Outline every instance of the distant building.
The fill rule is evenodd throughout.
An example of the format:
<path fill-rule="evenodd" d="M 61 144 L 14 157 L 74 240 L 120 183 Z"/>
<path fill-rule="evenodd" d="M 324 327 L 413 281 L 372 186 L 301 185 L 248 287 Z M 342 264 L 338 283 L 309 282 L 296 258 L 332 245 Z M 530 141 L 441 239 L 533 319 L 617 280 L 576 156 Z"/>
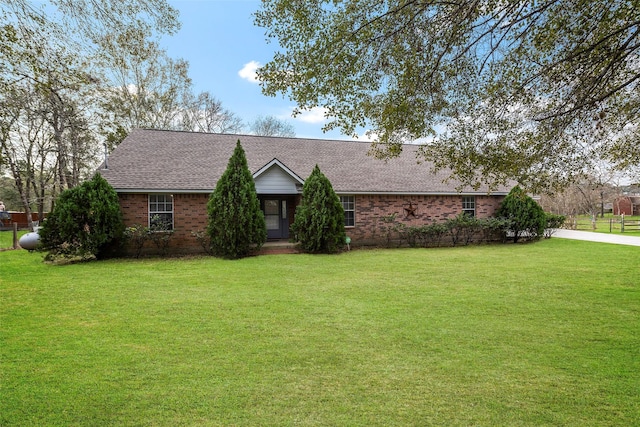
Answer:
<path fill-rule="evenodd" d="M 621 196 L 616 199 L 613 204 L 613 215 L 640 215 L 640 196 Z"/>

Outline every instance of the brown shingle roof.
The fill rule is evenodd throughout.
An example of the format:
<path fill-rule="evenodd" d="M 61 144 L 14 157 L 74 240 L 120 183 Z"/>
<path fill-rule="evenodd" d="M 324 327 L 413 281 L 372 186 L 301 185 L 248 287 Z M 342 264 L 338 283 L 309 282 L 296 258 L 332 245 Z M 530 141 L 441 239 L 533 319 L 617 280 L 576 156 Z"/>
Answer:
<path fill-rule="evenodd" d="M 100 168 L 98 172 L 119 192 L 132 192 L 136 191 L 185 193 L 194 192 L 211 192 L 225 169 L 238 139 L 246 153 L 249 168 L 253 174 L 275 158 L 300 177 L 306 180 L 316 163 L 331 182 L 335 191 L 339 193 L 377 193 L 422 194 L 456 193 L 457 182 L 442 183 L 447 176 L 446 172 L 431 174 L 429 164 L 419 164 L 416 158 L 417 146 L 406 145 L 401 156 L 386 162 L 367 155 L 370 143 L 335 140 L 328 140 L 255 136 L 251 135 L 215 134 L 139 129 L 133 131 L 108 157 L 108 169 Z M 474 189 L 462 189 L 465 194 L 480 194 L 489 192 L 487 188 Z M 506 194 L 509 189 L 501 189 L 493 194 Z"/>

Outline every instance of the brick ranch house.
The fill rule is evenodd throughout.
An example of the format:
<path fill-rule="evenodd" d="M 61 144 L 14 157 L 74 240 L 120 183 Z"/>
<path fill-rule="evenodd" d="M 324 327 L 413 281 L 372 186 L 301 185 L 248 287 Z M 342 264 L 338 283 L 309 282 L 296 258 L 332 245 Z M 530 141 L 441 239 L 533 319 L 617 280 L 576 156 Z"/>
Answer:
<path fill-rule="evenodd" d="M 431 174 L 428 164 L 419 164 L 416 159 L 417 145 L 406 145 L 400 157 L 385 162 L 368 155 L 370 144 L 361 142 L 228 134 L 214 134 L 141 129 L 132 131 L 108 157 L 98 171 L 117 192 L 126 226 L 150 224 L 151 218 L 157 215 L 170 222 L 174 231 L 170 246 L 173 252 L 196 252 L 203 249 L 192 233 L 205 230 L 207 223 L 206 205 L 218 179 L 225 170 L 238 140 L 244 148 L 267 224 L 268 240 L 289 239 L 289 225 L 293 222 L 296 206 L 300 203 L 304 181 L 317 164 L 331 182 L 344 207 L 346 232 L 354 245 L 373 244 L 380 236 L 380 223 L 384 217 L 396 214 L 396 220 L 410 226 L 424 225 L 454 217 L 463 212 L 479 217 L 492 217 L 509 189 L 503 188 L 489 194 L 488 188 L 455 190 L 458 182 L 442 183 L 447 174 Z"/>

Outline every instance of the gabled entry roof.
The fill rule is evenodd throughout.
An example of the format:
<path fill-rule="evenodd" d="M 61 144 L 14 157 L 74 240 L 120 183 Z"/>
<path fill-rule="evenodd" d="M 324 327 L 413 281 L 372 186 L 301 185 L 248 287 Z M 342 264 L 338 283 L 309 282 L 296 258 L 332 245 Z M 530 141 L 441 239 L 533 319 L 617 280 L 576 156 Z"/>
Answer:
<path fill-rule="evenodd" d="M 294 172 L 281 162 L 275 158 L 255 172 L 253 174 L 253 178 L 255 179 L 271 168 L 275 166 L 279 167 L 281 169 L 293 179 L 299 183 L 304 185 L 304 179 L 298 176 Z"/>
<path fill-rule="evenodd" d="M 459 194 L 456 188 L 460 185 L 455 179 L 445 183 L 450 174 L 446 171 L 431 174 L 429 162 L 418 163 L 417 155 L 419 147 L 415 145 L 405 145 L 402 153 L 398 158 L 382 161 L 368 155 L 370 144 L 366 142 L 256 136 L 252 135 L 220 134 L 138 129 L 132 131 L 118 147 L 109 156 L 107 169 L 102 165 L 98 172 L 119 192 L 137 192 L 212 193 L 217 181 L 225 170 L 238 140 L 245 151 L 249 168 L 258 180 L 275 167 L 282 171 L 294 182 L 302 183 L 311 173 L 316 163 L 331 182 L 335 192 L 342 194 Z M 476 189 L 464 188 L 460 191 L 464 194 L 488 194 L 488 186 Z M 510 189 L 502 188 L 492 194 L 506 194 Z"/>
<path fill-rule="evenodd" d="M 258 194 L 296 194 L 301 193 L 302 187 L 304 180 L 298 176 L 292 171 L 277 159 L 274 159 L 253 174 L 256 188 Z"/>

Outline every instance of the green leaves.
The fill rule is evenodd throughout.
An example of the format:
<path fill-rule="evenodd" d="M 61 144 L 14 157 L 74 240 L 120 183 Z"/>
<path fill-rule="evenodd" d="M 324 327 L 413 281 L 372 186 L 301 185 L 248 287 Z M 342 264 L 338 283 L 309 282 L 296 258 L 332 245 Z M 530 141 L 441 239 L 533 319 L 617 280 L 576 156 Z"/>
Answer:
<path fill-rule="evenodd" d="M 544 231 L 547 225 L 547 217 L 542 208 L 537 202 L 530 197 L 518 186 L 515 186 L 505 198 L 496 213 L 496 217 L 505 219 L 509 221 L 508 231 L 510 232 L 514 243 L 521 239 L 530 240 L 537 240 L 543 237 Z"/>
<path fill-rule="evenodd" d="M 164 127 L 176 116 L 178 91 L 190 90 L 186 62 L 167 59 L 154 41 L 162 34 L 172 34 L 179 26 L 176 10 L 164 0 L 87 0 L 34 2 L 26 0 L 0 1 L 0 139 L 1 163 L 7 164 L 26 211 L 37 200 L 37 210 L 42 213 L 53 194 L 78 185 L 84 179 L 91 176 L 100 160 L 102 150 L 97 140 L 102 133 L 110 149 L 122 140 L 132 126 Z"/>
<path fill-rule="evenodd" d="M 291 226 L 291 230 L 294 240 L 299 242 L 304 251 L 312 253 L 333 253 L 342 249 L 345 243 L 344 211 L 338 197 L 335 193 L 329 180 L 316 165 L 311 174 L 304 183 L 303 189 L 302 202 L 297 208 L 294 222 Z"/>
<path fill-rule="evenodd" d="M 258 249 L 265 243 L 267 235 L 265 220 L 257 195 L 254 181 L 248 166 L 245 153 L 239 139 L 225 171 L 217 183 L 207 205 L 208 217 L 208 225 L 207 232 L 211 239 L 211 247 L 214 254 L 225 258 L 234 259 L 245 257 L 254 249 Z"/>
<path fill-rule="evenodd" d="M 117 195 L 115 191 L 100 174 L 96 174 L 92 179 L 72 189 L 66 190 L 60 195 L 54 209 L 43 223 L 43 227 L 39 231 L 43 249 L 55 254 L 67 254 L 84 256 L 91 255 L 100 258 L 108 255 L 112 244 L 116 244 L 122 236 L 124 228 Z"/>
<path fill-rule="evenodd" d="M 554 0 L 540 4 L 536 2 L 448 2 L 383 2 L 376 0 L 319 1 L 263 0 L 261 10 L 256 13 L 256 21 L 283 49 L 258 71 L 265 94 L 287 93 L 301 110 L 324 106 L 331 116 L 327 129 L 338 128 L 347 135 L 356 135 L 359 128 L 369 129 L 376 136 L 380 155 L 396 156 L 402 143 L 418 141 L 425 145 L 425 160 L 435 161 L 435 168 L 451 168 L 466 184 L 501 183 L 514 178 L 530 191 L 564 186 L 602 157 L 621 169 L 640 162 L 640 144 L 626 145 L 639 138 L 640 71 L 634 59 L 640 50 L 640 1 L 603 2 Z M 463 163 L 457 158 L 466 155 Z"/>

